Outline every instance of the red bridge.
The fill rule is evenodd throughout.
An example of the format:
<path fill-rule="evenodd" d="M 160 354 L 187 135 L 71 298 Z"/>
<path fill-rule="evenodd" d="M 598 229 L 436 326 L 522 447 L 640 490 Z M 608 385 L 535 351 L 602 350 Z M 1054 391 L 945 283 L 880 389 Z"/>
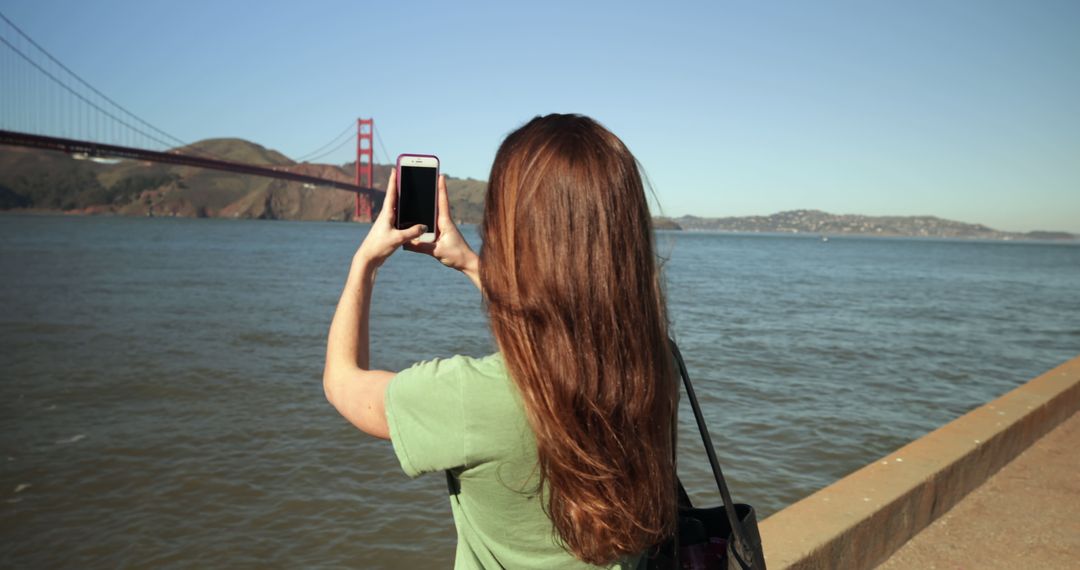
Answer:
<path fill-rule="evenodd" d="M 178 139 L 139 117 L 95 88 L 53 56 L 0 12 L 0 63 L 3 69 L 3 105 L 0 109 L 0 144 L 64 152 L 74 156 L 138 160 L 204 168 L 282 179 L 316 186 L 348 191 L 356 194 L 355 221 L 370 221 L 376 205 L 381 204 L 383 191 L 374 187 L 373 178 L 375 129 L 373 119 L 357 119 L 355 135 L 357 155 L 354 184 L 293 171 L 297 166 L 271 166 L 241 163 L 208 153 Z M 347 129 L 326 144 L 296 162 L 317 160 L 338 150 L 351 141 L 352 121 Z M 388 164 L 391 158 L 387 154 L 384 159 Z"/>

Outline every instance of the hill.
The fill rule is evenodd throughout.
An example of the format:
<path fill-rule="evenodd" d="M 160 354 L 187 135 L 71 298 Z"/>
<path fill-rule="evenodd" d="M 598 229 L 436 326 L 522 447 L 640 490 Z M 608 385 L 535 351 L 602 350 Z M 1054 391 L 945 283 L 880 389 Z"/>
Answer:
<path fill-rule="evenodd" d="M 1065 232 L 1036 231 L 1024 233 L 999 231 L 980 224 L 974 224 L 944 219 L 932 216 L 869 216 L 848 214 L 840 215 L 814 210 L 794 210 L 781 212 L 766 216 L 704 218 L 693 216 L 683 216 L 674 220 L 684 229 L 737 232 L 800 233 L 831 235 L 895 236 L 1010 240 L 1014 239 L 1071 240 L 1078 237 Z"/>
<path fill-rule="evenodd" d="M 355 200 L 353 193 L 336 189 L 306 186 L 300 183 L 192 167 L 168 165 L 129 160 L 113 161 L 77 160 L 63 153 L 16 147 L 0 147 L 0 209 L 60 210 L 72 213 L 201 217 L 316 220 L 352 220 Z M 208 155 L 232 161 L 271 166 L 289 166 L 299 172 L 347 182 L 354 180 L 355 163 L 344 165 L 297 163 L 276 151 L 242 139 L 222 138 L 204 140 L 184 148 L 186 152 Z M 447 175 L 447 184 L 456 217 L 466 222 L 478 222 L 482 214 L 486 183 L 471 179 L 458 179 Z M 374 165 L 374 186 L 385 188 L 392 165 Z"/>

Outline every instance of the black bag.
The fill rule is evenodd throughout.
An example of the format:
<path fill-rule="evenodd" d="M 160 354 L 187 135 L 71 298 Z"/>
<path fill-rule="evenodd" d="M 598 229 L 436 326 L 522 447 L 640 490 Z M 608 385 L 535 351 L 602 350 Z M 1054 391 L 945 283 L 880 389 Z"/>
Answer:
<path fill-rule="evenodd" d="M 678 529 L 677 534 L 649 554 L 647 568 L 654 570 L 676 568 L 680 569 L 761 570 L 766 569 L 754 507 L 747 504 L 734 504 L 731 498 L 712 444 L 711 439 L 680 352 L 675 342 L 670 342 L 681 375 L 723 502 L 722 506 L 699 508 L 693 506 L 682 484 L 678 479 Z"/>

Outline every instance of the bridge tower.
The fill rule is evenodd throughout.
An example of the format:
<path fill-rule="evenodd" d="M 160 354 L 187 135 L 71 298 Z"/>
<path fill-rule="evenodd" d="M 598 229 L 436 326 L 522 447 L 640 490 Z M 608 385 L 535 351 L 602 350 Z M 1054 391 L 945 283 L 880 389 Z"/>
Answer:
<path fill-rule="evenodd" d="M 357 153 L 355 177 L 355 185 L 366 188 L 374 188 L 372 148 L 373 127 L 373 119 L 358 119 L 357 124 L 358 131 L 357 140 Z M 356 197 L 356 205 L 354 215 L 354 221 L 368 222 L 373 220 L 373 210 L 371 198 L 366 195 L 358 193 Z"/>

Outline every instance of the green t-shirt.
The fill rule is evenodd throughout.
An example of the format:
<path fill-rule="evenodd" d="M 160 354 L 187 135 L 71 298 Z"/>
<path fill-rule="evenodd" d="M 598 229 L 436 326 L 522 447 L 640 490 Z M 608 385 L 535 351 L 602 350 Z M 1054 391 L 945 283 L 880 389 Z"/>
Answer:
<path fill-rule="evenodd" d="M 397 374 L 386 392 L 386 413 L 394 450 L 406 475 L 414 478 L 425 473 L 449 470 L 452 475 L 450 501 L 458 536 L 455 569 L 532 568 L 598 568 L 580 561 L 558 544 L 553 524 L 541 508 L 547 496 L 546 485 L 542 495 L 537 493 L 538 469 L 535 437 L 529 426 L 519 392 L 509 376 L 500 353 L 479 359 L 462 356 L 419 363 Z M 643 566 L 639 555 L 614 563 L 607 568 L 629 569 Z"/>

